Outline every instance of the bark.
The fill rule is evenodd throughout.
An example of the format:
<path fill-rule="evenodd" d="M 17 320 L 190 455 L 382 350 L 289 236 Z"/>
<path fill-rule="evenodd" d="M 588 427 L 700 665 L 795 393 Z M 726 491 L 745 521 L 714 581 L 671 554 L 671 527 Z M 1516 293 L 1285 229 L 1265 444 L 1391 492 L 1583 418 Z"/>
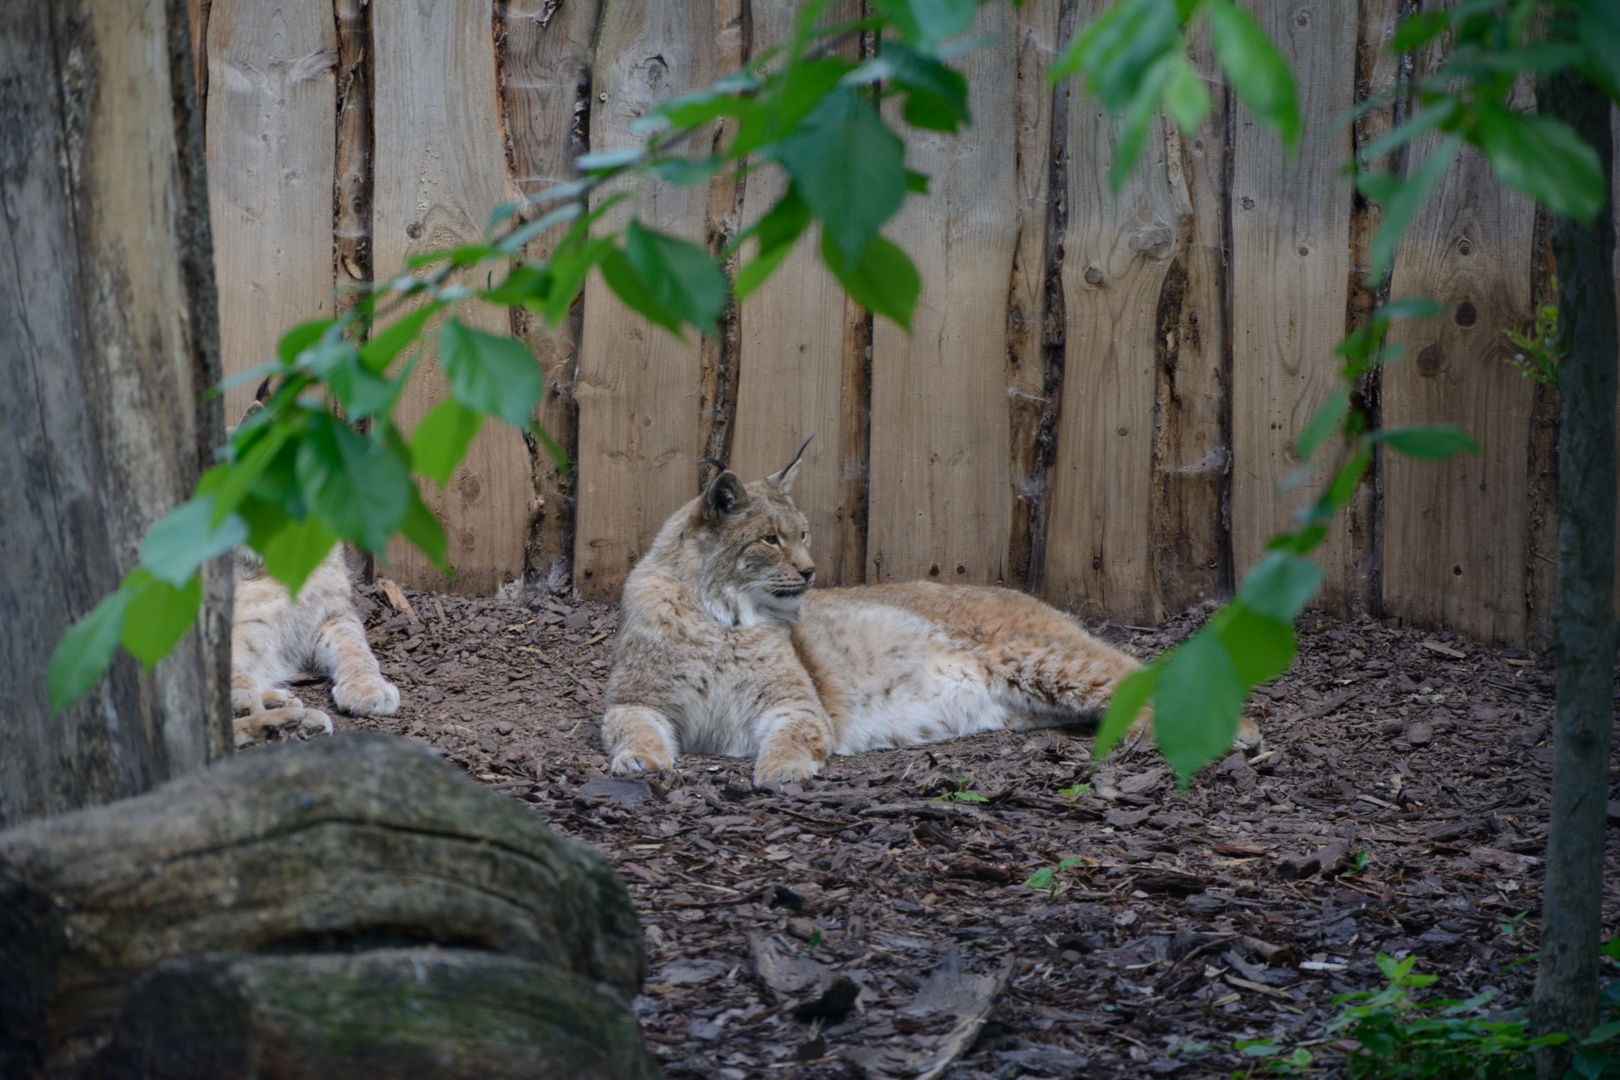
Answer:
<path fill-rule="evenodd" d="M 1558 303 L 1565 350 L 1559 368 L 1560 404 L 1559 467 L 1560 507 L 1558 585 L 1554 632 L 1557 684 L 1554 773 L 1543 905 L 1540 957 L 1531 1015 L 1538 1031 L 1566 1031 L 1578 1038 L 1590 1030 L 1596 1020 L 1607 795 L 1613 717 L 1612 684 L 1617 639 L 1613 605 L 1616 474 L 1617 333 L 1612 263 L 1615 241 L 1612 208 L 1605 205 L 1590 226 L 1556 218 L 1551 239 L 1559 277 Z M 1568 123 L 1596 149 L 1607 176 L 1613 156 L 1608 100 L 1586 81 L 1568 72 L 1543 78 L 1537 89 L 1539 109 Z M 1560 1049 L 1540 1054 L 1538 1076 L 1562 1076 L 1569 1054 Z"/>
<path fill-rule="evenodd" d="M 317 742 L 254 750 L 125 802 L 31 823 L 0 833 L 0 1076 L 34 1076 L 51 1060 L 53 1069 L 68 1069 L 104 1038 L 137 976 L 169 960 L 209 952 L 318 952 L 401 944 L 475 948 L 561 969 L 629 997 L 645 975 L 641 932 L 626 890 L 601 855 L 579 843 L 555 837 L 528 809 L 477 784 L 421 746 L 377 733 L 347 733 Z"/>
<path fill-rule="evenodd" d="M 627 1002 L 612 991 L 555 967 L 476 950 L 377 949 L 363 953 L 277 956 L 210 955 L 170 962 L 148 973 L 133 987 L 107 1047 L 86 1067 L 81 1080 L 341 1080 L 363 1075 L 371 1080 L 514 1080 L 544 1077 L 572 1080 L 652 1080 L 659 1074 Z"/>
<path fill-rule="evenodd" d="M 216 312 L 201 138 L 184 0 L 0 0 L 0 434 L 0 708 L 0 826 L 132 795 L 229 752 L 229 572 L 218 565 L 205 572 L 206 608 L 203 625 L 150 673 L 123 654 L 90 697 L 52 719 L 44 684 L 48 659 L 62 632 L 112 590 L 135 560 L 146 529 L 186 496 L 223 435 L 220 405 L 203 401 L 203 390 L 219 379 Z"/>

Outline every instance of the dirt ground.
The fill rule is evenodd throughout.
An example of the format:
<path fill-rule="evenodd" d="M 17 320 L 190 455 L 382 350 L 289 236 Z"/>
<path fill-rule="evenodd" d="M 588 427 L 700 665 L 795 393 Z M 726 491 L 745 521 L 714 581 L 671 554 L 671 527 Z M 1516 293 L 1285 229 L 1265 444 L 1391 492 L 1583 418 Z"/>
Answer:
<path fill-rule="evenodd" d="M 688 756 L 672 782 L 608 779 L 598 727 L 615 632 L 616 609 L 533 592 L 505 601 L 407 592 L 408 612 L 368 585 L 359 598 L 382 667 L 403 691 L 399 716 L 338 724 L 386 730 L 429 743 L 481 781 L 529 805 L 555 829 L 603 850 L 626 880 L 646 926 L 650 975 L 635 1008 L 669 1078 L 919 1076 L 967 1044 L 945 1077 L 1227 1076 L 1243 1065 L 1233 1041 L 1271 1036 L 1288 1049 L 1307 1045 L 1330 1076 L 1343 1050 L 1321 1036 L 1334 993 L 1380 985 L 1374 953 L 1415 954 L 1449 997 L 1497 987 L 1504 1003 L 1527 999 L 1534 966 L 1514 964 L 1534 951 L 1550 777 L 1552 674 L 1547 659 L 1434 634 L 1306 614 L 1297 664 L 1251 706 L 1267 740 L 1263 753 L 1231 756 L 1180 793 L 1151 749 L 1107 761 L 1085 793 L 1061 793 L 1085 778 L 1091 738 L 1066 732 L 1004 733 L 832 761 L 817 780 L 756 793 L 745 760 Z M 1190 616 L 1155 630 L 1102 626 L 1103 637 L 1147 657 L 1194 628 Z M 1023 884 L 1035 870 L 1069 859 L 1055 896 Z M 1605 887 L 1606 933 L 1620 931 L 1620 874 Z M 302 686 L 304 700 L 331 709 L 323 684 Z M 1610 869 L 1620 848 L 1611 828 Z M 985 801 L 949 798 L 962 789 Z"/>

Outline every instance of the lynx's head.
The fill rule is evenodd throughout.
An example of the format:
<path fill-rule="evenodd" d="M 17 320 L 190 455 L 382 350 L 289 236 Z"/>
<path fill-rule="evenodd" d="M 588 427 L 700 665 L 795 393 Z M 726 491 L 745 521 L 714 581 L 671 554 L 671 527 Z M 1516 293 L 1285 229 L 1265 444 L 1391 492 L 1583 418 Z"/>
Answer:
<path fill-rule="evenodd" d="M 761 480 L 745 484 L 733 471 L 721 471 L 692 509 L 684 530 L 684 540 L 696 543 L 701 590 L 710 607 L 733 624 L 750 624 L 765 616 L 791 622 L 798 618 L 804 594 L 814 581 L 815 567 L 809 552 L 808 520 L 788 496 L 802 459 L 803 447 L 789 466 Z"/>

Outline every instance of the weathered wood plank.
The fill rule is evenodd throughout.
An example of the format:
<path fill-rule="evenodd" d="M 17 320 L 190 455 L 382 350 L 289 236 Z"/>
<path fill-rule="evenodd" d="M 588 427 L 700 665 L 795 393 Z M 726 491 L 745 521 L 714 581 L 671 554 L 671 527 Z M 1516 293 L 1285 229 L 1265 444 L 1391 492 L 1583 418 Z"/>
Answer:
<path fill-rule="evenodd" d="M 925 577 L 955 583 L 1006 583 L 1013 492 L 1008 457 L 1010 419 L 1004 370 L 1007 342 L 1005 298 L 1011 280 L 1017 222 L 1016 201 L 1007 197 L 1008 167 L 1017 153 L 1015 18 L 1009 6 L 981 7 L 973 33 L 993 35 L 1003 41 L 960 58 L 968 82 L 975 124 L 957 137 L 926 131 L 908 139 L 908 165 L 934 176 L 930 198 L 910 200 L 886 233 L 914 259 L 924 280 L 909 336 L 885 318 L 875 322 L 873 339 L 871 463 L 868 581 L 879 582 Z"/>
<path fill-rule="evenodd" d="M 396 273 L 410 253 L 456 246 L 479 238 L 492 208 L 515 195 L 508 182 L 497 93 L 491 0 L 426 0 L 412 4 L 373 4 L 372 12 L 375 59 L 374 120 L 375 142 L 373 245 L 377 273 Z M 389 549 L 390 576 L 405 584 L 486 594 L 523 575 L 524 541 L 532 492 L 528 452 L 519 433 L 493 420 L 486 423 L 444 491 L 423 490 L 449 537 L 449 560 L 458 575 L 447 583 L 417 551 L 397 540 Z M 427 358 L 395 412 L 406 432 L 448 391 L 441 370 Z M 492 333 L 509 332 L 506 313 L 474 306 L 466 320 Z"/>
<path fill-rule="evenodd" d="M 1249 6 L 1282 50 L 1299 82 L 1301 109 L 1305 122 L 1296 165 L 1289 165 L 1279 139 L 1239 105 L 1234 134 L 1231 219 L 1233 322 L 1231 539 L 1235 572 L 1240 578 L 1273 533 L 1289 527 L 1293 511 L 1309 497 L 1305 492 L 1279 495 L 1277 484 L 1300 466 L 1292 443 L 1316 407 L 1336 388 L 1339 362 L 1331 350 L 1344 333 L 1351 262 L 1352 189 L 1340 170 L 1351 154 L 1351 132 L 1339 120 L 1354 103 L 1357 24 L 1350 10 L 1293 1 Z M 1371 538 L 1352 538 L 1342 516 L 1316 555 L 1328 573 L 1320 601 L 1343 610 L 1352 594 L 1353 560 L 1364 558 Z"/>
<path fill-rule="evenodd" d="M 228 376 L 273 358 L 280 334 L 294 324 L 332 313 L 332 245 L 337 37 L 332 5 L 318 0 L 295 0 L 270 6 L 245 0 L 214 0 L 207 25 L 207 145 L 216 273 L 219 286 L 223 367 Z M 251 400 L 255 386 L 243 384 L 226 391 L 226 414 L 233 424 Z"/>
<path fill-rule="evenodd" d="M 579 407 L 579 464 L 575 572 L 576 589 L 592 599 L 615 600 L 629 570 L 668 515 L 697 494 L 698 460 L 704 452 L 701 425 L 701 346 L 695 338 L 683 343 L 624 308 L 596 275 L 586 289 L 577 391 Z M 715 76 L 716 29 L 711 5 L 653 3 L 648 0 L 605 1 L 597 40 L 591 149 L 603 150 L 639 141 L 627 127 L 662 98 L 711 82 Z M 652 184 L 642 192 L 638 215 L 649 226 L 703 243 L 708 197 L 705 187 Z M 605 227 L 622 223 L 628 210 L 622 207 L 606 215 Z"/>
<path fill-rule="evenodd" d="M 1486 449 L 1483 458 L 1464 455 L 1445 463 L 1421 462 L 1390 453 L 1384 464 L 1385 514 L 1383 576 L 1385 610 L 1420 624 L 1444 626 L 1484 641 L 1523 642 L 1526 633 L 1525 572 L 1527 526 L 1526 449 L 1533 388 L 1503 360 L 1510 345 L 1501 331 L 1530 317 L 1533 202 L 1499 185 L 1478 153 L 1466 148 L 1411 226 L 1397 253 L 1391 291 L 1394 296 L 1427 295 L 1443 304 L 1445 314 L 1420 324 L 1396 324 L 1390 339 L 1407 347 L 1407 358 L 1383 371 L 1383 423 L 1390 428 L 1415 423 L 1453 423 L 1468 431 Z M 1433 150 L 1428 142 L 1417 153 Z"/>
<path fill-rule="evenodd" d="M 1005 372 L 1010 416 L 1010 469 L 1014 487 L 1008 557 L 1009 583 L 1027 590 L 1037 589 L 1043 566 L 1047 468 L 1052 454 L 1049 418 L 1057 413 L 1049 394 L 1048 325 L 1051 291 L 1056 289 L 1064 191 L 1053 192 L 1054 177 L 1062 178 L 1065 159 L 1071 80 L 1057 87 L 1047 86 L 1046 77 L 1059 46 L 1074 27 L 1060 27 L 1065 6 L 1059 3 L 1036 3 L 1019 8 L 1016 35 L 1016 217 L 1014 258 L 1007 305 L 1007 346 Z"/>
<path fill-rule="evenodd" d="M 574 159 L 587 150 L 585 135 L 590 106 L 590 53 L 599 14 L 599 0 L 511 0 L 496 6 L 500 22 L 501 97 L 517 186 L 526 195 L 575 178 Z M 526 309 L 513 310 L 514 332 L 534 350 L 546 373 L 546 389 L 539 412 L 539 421 L 573 461 L 577 459 L 577 405 L 574 396 L 582 308 L 576 305 L 562 326 L 548 330 Z M 555 589 L 570 582 L 574 532 L 574 475 L 562 472 L 548 453 L 537 445 L 529 447 L 536 507 L 527 542 L 527 572 Z M 557 238 L 550 232 L 529 244 L 527 258 L 547 257 Z"/>
<path fill-rule="evenodd" d="M 1193 45 L 1196 68 L 1211 85 L 1213 104 L 1209 120 L 1189 138 L 1166 124 L 1166 170 L 1179 210 L 1176 261 L 1167 272 L 1161 291 L 1155 341 L 1159 354 L 1152 484 L 1152 563 L 1158 591 L 1157 619 L 1221 597 L 1230 587 L 1230 549 L 1221 505 L 1231 460 L 1225 425 L 1227 336 L 1225 236 L 1227 205 L 1227 104 L 1208 38 L 1202 35 Z"/>
<path fill-rule="evenodd" d="M 813 436 L 792 495 L 810 519 L 818 585 L 858 584 L 865 577 L 864 554 L 847 470 L 853 470 L 864 488 L 864 460 L 850 461 L 850 447 L 862 441 L 868 417 L 844 408 L 844 397 L 859 392 L 852 383 L 865 368 L 864 350 L 851 358 L 849 322 L 865 318 L 822 264 L 814 239 L 803 241 L 739 310 L 740 357 L 731 467 L 750 481 L 787 465 L 805 439 Z M 796 4 L 775 2 L 753 5 L 754 54 L 790 37 Z M 757 173 L 747 178 L 744 199 L 744 221 L 753 221 L 765 214 L 785 190 L 785 179 L 775 171 Z M 846 0 L 841 9 L 827 13 L 831 22 L 858 16 L 859 4 Z"/>
<path fill-rule="evenodd" d="M 1162 120 L 1155 120 L 1141 164 L 1117 200 L 1110 193 L 1108 178 L 1119 129 L 1096 100 L 1074 100 L 1069 115 L 1068 225 L 1064 243 L 1063 281 L 1067 322 L 1063 390 L 1043 595 L 1054 604 L 1089 615 L 1140 623 L 1154 619 L 1158 604 L 1151 560 L 1150 499 L 1158 355 L 1156 344 L 1161 297 L 1174 267 L 1184 289 L 1182 221 L 1191 216 L 1184 185 L 1171 185 Z M 1082 25 L 1101 8 L 1082 5 Z"/>

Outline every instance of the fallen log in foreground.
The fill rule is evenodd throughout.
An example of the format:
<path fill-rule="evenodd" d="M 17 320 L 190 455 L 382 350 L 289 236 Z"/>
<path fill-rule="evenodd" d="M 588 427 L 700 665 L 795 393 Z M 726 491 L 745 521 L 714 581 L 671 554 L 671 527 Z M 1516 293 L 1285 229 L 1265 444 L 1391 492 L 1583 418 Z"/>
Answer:
<path fill-rule="evenodd" d="M 404 945 L 475 949 L 551 967 L 629 998 L 645 975 L 641 931 L 623 884 L 599 853 L 553 834 L 528 810 L 478 785 L 421 747 L 391 736 L 350 732 L 326 740 L 254 750 L 174 781 L 138 798 L 26 824 L 0 834 L 0 1077 L 70 1074 L 103 1044 L 134 980 L 168 960 L 204 953 L 321 953 Z"/>
<path fill-rule="evenodd" d="M 401 1080 L 430 1076 L 439 1080 L 517 1080 L 541 1076 L 561 1080 L 653 1080 L 659 1073 L 624 1000 L 612 991 L 547 965 L 472 950 L 378 949 L 361 953 L 278 956 L 210 955 L 171 961 L 147 973 L 131 989 L 108 1046 L 93 1059 L 80 1080 Z"/>

